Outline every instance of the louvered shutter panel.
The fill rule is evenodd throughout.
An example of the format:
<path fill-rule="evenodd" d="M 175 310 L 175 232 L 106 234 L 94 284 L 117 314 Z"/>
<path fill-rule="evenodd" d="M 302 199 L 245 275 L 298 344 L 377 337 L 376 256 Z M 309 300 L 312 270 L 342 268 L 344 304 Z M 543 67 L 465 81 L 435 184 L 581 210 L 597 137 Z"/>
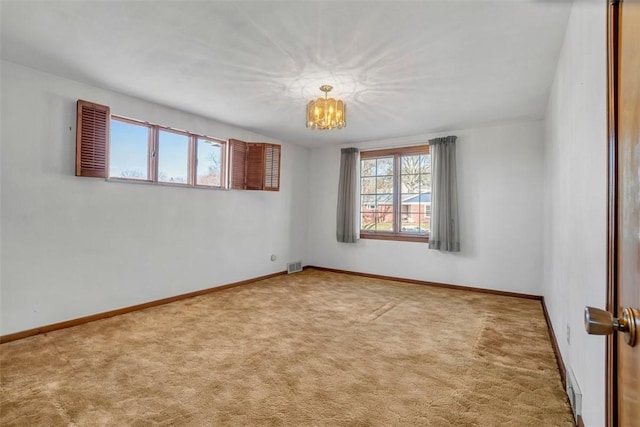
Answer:
<path fill-rule="evenodd" d="M 246 189 L 246 169 L 247 143 L 239 140 L 230 139 L 231 155 L 231 189 Z"/>
<path fill-rule="evenodd" d="M 265 166 L 264 162 L 265 144 L 259 143 L 248 143 L 247 162 L 247 178 L 246 189 L 251 190 L 264 190 L 264 176 Z"/>
<path fill-rule="evenodd" d="M 108 174 L 108 154 L 110 111 L 109 107 L 85 101 L 77 100 L 76 149 L 76 176 L 95 177 L 106 178 Z"/>
<path fill-rule="evenodd" d="M 260 190 L 279 191 L 281 145 L 262 143 L 249 143 L 233 139 L 230 140 L 231 152 L 231 189 Z"/>
<path fill-rule="evenodd" d="M 280 167 L 281 149 L 280 145 L 270 144 L 265 144 L 265 157 L 264 190 L 271 191 L 279 191 L 280 171 Z"/>

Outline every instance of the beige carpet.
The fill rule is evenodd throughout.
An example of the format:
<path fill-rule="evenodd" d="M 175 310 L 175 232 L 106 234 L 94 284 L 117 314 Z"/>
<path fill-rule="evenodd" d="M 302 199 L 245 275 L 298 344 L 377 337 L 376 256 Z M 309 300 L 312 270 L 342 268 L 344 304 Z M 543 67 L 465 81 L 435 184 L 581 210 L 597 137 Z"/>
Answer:
<path fill-rule="evenodd" d="M 274 425 L 301 426 L 574 426 L 558 373 L 539 301 L 528 300 L 400 283 L 311 270 L 297 273 L 2 345 L 0 361 L 2 387 L 0 426 L 146 426 L 150 425 L 219 426 L 251 426 Z"/>

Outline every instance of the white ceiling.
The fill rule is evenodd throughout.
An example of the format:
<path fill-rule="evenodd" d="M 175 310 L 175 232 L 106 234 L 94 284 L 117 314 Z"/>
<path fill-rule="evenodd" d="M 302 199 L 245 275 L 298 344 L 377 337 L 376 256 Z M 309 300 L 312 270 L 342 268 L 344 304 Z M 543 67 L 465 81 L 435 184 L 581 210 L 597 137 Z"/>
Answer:
<path fill-rule="evenodd" d="M 542 117 L 563 39 L 571 1 L 477 1 L 371 2 L 337 1 L 256 2 L 128 1 L 111 2 L 1 1 L 1 55 L 3 59 L 194 113 L 285 141 L 307 145 L 367 141 L 471 127 L 498 121 Z M 348 102 L 348 126 L 343 130 L 323 131 L 305 129 L 304 119 L 306 101 L 322 95 L 318 88 L 323 84 L 334 85 L 332 95 Z"/>

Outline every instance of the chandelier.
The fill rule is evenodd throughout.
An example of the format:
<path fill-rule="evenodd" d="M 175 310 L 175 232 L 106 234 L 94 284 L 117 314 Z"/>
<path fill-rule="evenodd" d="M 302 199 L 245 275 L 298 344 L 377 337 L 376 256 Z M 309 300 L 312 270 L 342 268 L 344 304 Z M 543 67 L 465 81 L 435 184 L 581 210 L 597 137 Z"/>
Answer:
<path fill-rule="evenodd" d="M 306 127 L 313 129 L 328 130 L 336 128 L 340 129 L 346 126 L 346 104 L 341 100 L 337 100 L 333 98 L 328 98 L 328 92 L 334 88 L 329 85 L 324 85 L 319 88 L 325 93 L 325 97 L 310 101 L 307 106 L 307 114 Z"/>

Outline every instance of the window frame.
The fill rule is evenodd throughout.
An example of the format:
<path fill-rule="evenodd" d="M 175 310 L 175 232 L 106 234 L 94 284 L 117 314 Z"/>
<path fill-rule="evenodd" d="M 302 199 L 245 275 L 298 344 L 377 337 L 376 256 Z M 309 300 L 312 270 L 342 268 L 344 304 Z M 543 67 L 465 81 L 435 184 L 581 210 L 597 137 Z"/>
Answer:
<path fill-rule="evenodd" d="M 193 175 L 189 177 L 193 180 L 193 186 L 197 188 L 212 189 L 228 189 L 227 168 L 227 164 L 229 156 L 227 149 L 228 149 L 229 143 L 220 139 L 202 135 L 194 135 L 195 137 L 192 144 L 193 150 L 193 154 L 192 158 L 194 162 L 193 171 Z M 197 174 L 198 170 L 198 141 L 202 139 L 213 143 L 220 144 L 221 155 L 220 164 L 220 186 L 198 184 L 198 178 Z"/>
<path fill-rule="evenodd" d="M 112 148 L 111 139 L 111 131 L 110 133 L 110 137 L 107 142 L 109 155 L 107 159 L 108 165 L 106 178 L 109 180 L 113 180 L 143 183 L 152 182 L 152 160 L 150 153 L 153 149 L 153 137 L 152 133 L 153 131 L 152 127 L 149 123 L 124 117 L 118 116 L 111 114 L 109 121 L 114 120 L 129 124 L 148 128 L 147 129 L 147 178 L 143 179 L 126 177 L 115 177 L 110 176 Z M 111 127 L 111 123 L 109 123 L 109 127 Z"/>
<path fill-rule="evenodd" d="M 194 143 L 193 134 L 166 126 L 157 125 L 157 126 L 154 130 L 156 134 L 155 141 L 155 152 L 154 156 L 156 182 L 160 184 L 169 184 L 179 186 L 195 186 L 193 181 L 194 167 L 195 163 L 197 163 L 197 159 L 194 159 L 195 152 L 193 147 Z M 185 183 L 165 181 L 159 181 L 159 169 L 160 159 L 162 154 L 160 150 L 160 132 L 163 132 L 186 136 L 187 138 L 187 180 Z"/>
<path fill-rule="evenodd" d="M 430 232 L 423 235 L 414 234 L 401 231 L 402 216 L 401 189 L 401 159 L 403 156 L 418 155 L 429 155 L 429 145 L 423 144 L 421 145 L 362 151 L 360 153 L 360 161 L 370 159 L 375 159 L 387 157 L 393 157 L 393 229 L 396 231 L 379 231 L 371 232 L 362 229 L 362 195 L 358 204 L 359 208 L 360 222 L 360 239 L 384 240 L 418 242 L 427 243 L 429 240 Z M 359 194 L 362 194 L 362 171 L 360 171 L 359 178 Z"/>
<path fill-rule="evenodd" d="M 229 190 L 234 189 L 272 191 L 278 192 L 280 188 L 282 150 L 280 144 L 245 142 L 233 139 L 225 140 L 202 134 L 198 134 L 171 127 L 154 124 L 150 122 L 112 114 L 109 106 L 78 99 L 76 105 L 76 176 L 101 178 L 107 181 L 180 187 Z M 110 162 L 112 143 L 110 136 L 112 122 L 119 122 L 147 128 L 147 144 L 146 179 L 123 176 L 110 176 Z M 187 183 L 177 182 L 159 182 L 159 134 L 160 130 L 186 135 L 188 139 L 187 168 Z M 198 184 L 198 157 L 197 152 L 199 139 L 219 145 L 220 151 L 220 176 L 219 185 Z"/>
<path fill-rule="evenodd" d="M 149 122 L 130 118 L 118 115 L 111 114 L 110 119 L 134 125 L 143 126 L 148 129 L 147 172 L 147 179 L 139 179 L 124 177 L 109 176 L 110 166 L 107 167 L 107 179 L 112 181 L 155 184 L 156 185 L 205 189 L 228 189 L 227 169 L 228 153 L 228 141 L 202 134 L 195 133 L 163 125 L 153 124 Z M 163 131 L 188 136 L 188 150 L 187 183 L 182 183 L 159 181 L 159 158 L 161 154 L 159 150 L 159 138 L 161 129 Z M 197 184 L 197 143 L 198 139 L 202 139 L 219 144 L 221 145 L 220 186 L 211 185 Z M 110 149 L 111 145 L 110 138 L 107 143 Z M 109 162 L 111 153 L 109 151 Z"/>

